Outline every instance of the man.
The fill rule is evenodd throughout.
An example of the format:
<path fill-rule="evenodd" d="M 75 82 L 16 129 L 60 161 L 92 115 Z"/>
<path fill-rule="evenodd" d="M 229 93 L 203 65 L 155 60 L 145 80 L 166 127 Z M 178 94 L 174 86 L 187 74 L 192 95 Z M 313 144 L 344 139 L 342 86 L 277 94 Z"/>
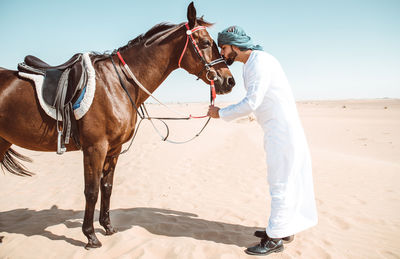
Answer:
<path fill-rule="evenodd" d="M 247 115 L 253 112 L 256 116 L 258 122 L 264 131 L 264 147 L 267 154 L 266 160 L 268 167 L 268 181 L 271 198 L 271 211 L 268 225 L 265 231 L 256 231 L 255 235 L 261 238 L 261 242 L 256 246 L 247 248 L 246 253 L 254 255 L 265 255 L 275 252 L 283 251 L 283 241 L 290 242 L 295 234 L 316 225 L 318 221 L 313 188 L 311 160 L 308 146 L 298 114 L 294 98 L 286 77 L 278 61 L 271 55 L 263 51 L 261 46 L 253 44 L 250 37 L 246 35 L 243 29 L 237 26 L 232 26 L 218 34 L 218 45 L 221 49 L 221 54 L 230 66 L 235 60 L 244 63 L 243 70 L 244 85 L 247 91 L 246 96 L 240 102 L 221 109 L 215 106 L 209 106 L 208 115 L 214 118 L 221 118 L 228 121 Z"/>

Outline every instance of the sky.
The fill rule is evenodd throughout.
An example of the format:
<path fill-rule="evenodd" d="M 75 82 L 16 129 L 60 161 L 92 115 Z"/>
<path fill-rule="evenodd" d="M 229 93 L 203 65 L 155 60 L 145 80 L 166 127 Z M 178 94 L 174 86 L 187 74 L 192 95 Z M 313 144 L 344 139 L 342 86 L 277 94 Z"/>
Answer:
<path fill-rule="evenodd" d="M 325 100 L 379 98 L 400 98 L 400 0 L 339 0 L 331 1 L 309 0 L 251 0 L 245 1 L 233 0 L 228 1 L 200 0 L 194 2 L 199 17 L 203 16 L 208 21 L 216 24 L 207 30 L 215 40 L 218 32 L 232 25 L 240 25 L 255 43 L 263 46 L 264 50 L 276 57 L 281 64 L 289 80 L 296 100 Z M 145 32 L 160 22 L 180 23 L 187 21 L 187 6 L 192 1 L 184 0 L 165 1 L 107 0 L 71 0 L 67 1 L 55 0 L 0 0 L 0 67 L 16 70 L 17 64 L 22 61 L 26 55 L 34 55 L 53 65 L 62 64 L 74 54 L 92 51 L 102 52 L 126 45 L 128 41 Z M 156 97 L 165 102 L 207 102 L 209 93 L 208 86 L 183 70 L 179 69 L 174 71 L 155 92 Z M 237 83 L 231 94 L 217 97 L 217 102 L 238 102 L 245 96 L 242 75 L 242 63 L 236 63 L 230 67 Z"/>

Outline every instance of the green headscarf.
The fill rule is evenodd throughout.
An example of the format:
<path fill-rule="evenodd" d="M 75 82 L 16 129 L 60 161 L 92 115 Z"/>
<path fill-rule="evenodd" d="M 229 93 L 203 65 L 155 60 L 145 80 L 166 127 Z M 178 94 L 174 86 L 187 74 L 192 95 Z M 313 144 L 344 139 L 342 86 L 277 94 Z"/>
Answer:
<path fill-rule="evenodd" d="M 240 26 L 231 26 L 222 31 L 222 32 L 218 33 L 218 44 L 219 46 L 226 45 L 233 45 L 239 47 L 240 50 L 263 50 L 263 48 L 259 45 L 254 45 L 251 39 Z"/>

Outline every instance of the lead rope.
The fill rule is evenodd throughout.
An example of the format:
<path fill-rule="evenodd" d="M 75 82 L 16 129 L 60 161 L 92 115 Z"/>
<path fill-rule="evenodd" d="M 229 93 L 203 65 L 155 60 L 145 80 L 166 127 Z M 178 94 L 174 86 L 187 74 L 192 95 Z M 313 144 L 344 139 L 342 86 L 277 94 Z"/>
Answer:
<path fill-rule="evenodd" d="M 140 106 L 139 106 L 141 113 L 132 98 L 121 77 L 118 71 L 112 56 L 110 56 L 113 65 L 119 79 L 121 85 L 124 90 L 127 94 L 132 105 L 136 111 L 140 118 L 138 123 L 134 130 L 134 133 L 131 139 L 129 146 L 118 155 L 127 153 L 131 147 L 136 136 L 140 126 L 143 120 L 146 119 L 150 121 L 153 127 L 162 140 L 174 144 L 182 144 L 187 143 L 191 141 L 200 135 L 204 130 L 208 124 L 211 119 L 208 115 L 202 116 L 193 116 L 190 114 L 189 116 L 180 118 L 168 118 L 154 117 L 150 117 L 144 104 L 144 103 Z M 169 128 L 164 120 L 188 120 L 192 118 L 195 119 L 205 118 L 208 117 L 207 121 L 198 133 L 193 137 L 185 141 L 174 141 L 168 139 L 169 135 Z M 117 52 L 118 57 L 124 65 L 124 67 L 138 86 L 159 103 L 175 113 L 178 113 L 159 101 L 138 81 L 123 59 L 119 52 Z M 214 80 L 210 80 L 210 104 L 214 106 L 216 95 L 216 93 L 214 84 Z M 163 136 L 154 124 L 153 120 L 158 120 L 162 122 L 166 128 L 167 132 L 166 136 Z"/>
<path fill-rule="evenodd" d="M 154 124 L 152 119 L 155 119 L 150 117 L 144 105 L 143 106 L 144 110 L 148 117 L 148 118 L 152 125 L 155 130 L 162 139 L 164 141 L 174 144 L 184 144 L 189 142 L 193 140 L 199 136 L 203 131 L 206 127 L 211 119 L 212 118 L 207 115 L 203 116 L 197 116 L 197 117 L 190 115 L 189 118 L 199 119 L 208 117 L 207 121 L 201 129 L 196 135 L 189 139 L 185 141 L 175 141 L 167 139 L 169 135 L 169 128 L 167 124 L 162 120 L 164 119 L 155 118 L 161 121 L 166 126 L 167 132 L 166 136 L 164 138 L 163 135 L 162 135 Z M 214 105 L 216 96 L 215 88 L 214 84 L 214 80 L 211 80 L 210 85 L 210 105 Z M 169 118 L 172 119 L 174 118 Z"/>

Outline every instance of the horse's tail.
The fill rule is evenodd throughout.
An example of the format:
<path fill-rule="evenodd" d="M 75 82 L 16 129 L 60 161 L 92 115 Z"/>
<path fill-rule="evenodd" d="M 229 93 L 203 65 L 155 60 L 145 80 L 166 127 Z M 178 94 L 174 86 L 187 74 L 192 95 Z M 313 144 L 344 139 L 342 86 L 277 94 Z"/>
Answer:
<path fill-rule="evenodd" d="M 26 162 L 33 162 L 30 158 L 23 155 L 10 148 L 9 148 L 4 155 L 4 157 L 2 161 L 1 162 L 1 166 L 4 172 L 4 168 L 11 173 L 20 176 L 32 176 L 34 173 L 27 170 L 17 159 L 19 159 Z"/>

